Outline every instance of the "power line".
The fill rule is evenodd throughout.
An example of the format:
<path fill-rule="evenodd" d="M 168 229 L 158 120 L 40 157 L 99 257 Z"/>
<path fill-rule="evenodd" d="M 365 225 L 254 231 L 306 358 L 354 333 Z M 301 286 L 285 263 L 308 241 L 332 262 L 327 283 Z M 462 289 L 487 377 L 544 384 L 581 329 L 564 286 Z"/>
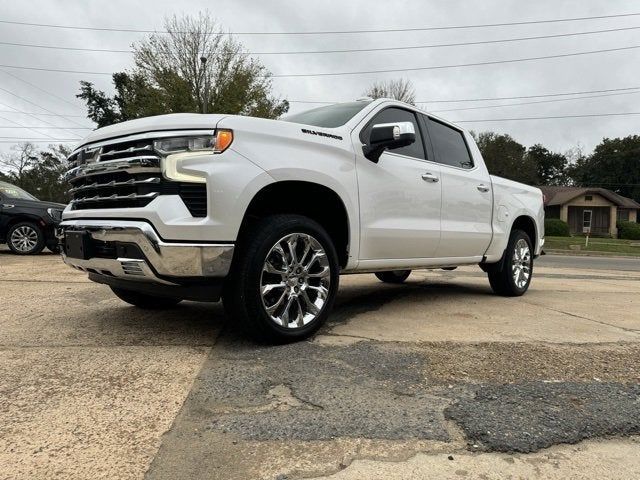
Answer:
<path fill-rule="evenodd" d="M 466 42 L 403 46 L 350 49 L 318 50 L 296 51 L 276 51 L 258 52 L 247 51 L 246 53 L 250 55 L 260 55 L 264 56 L 271 55 L 326 54 L 341 53 L 356 53 L 424 49 L 448 47 L 481 45 L 486 44 L 508 43 L 513 42 L 567 37 L 588 35 L 635 30 L 640 29 L 640 26 L 628 27 L 567 33 L 522 37 L 477 41 Z M 102 53 L 124 53 L 131 54 L 134 50 L 111 49 L 76 47 L 71 47 L 37 44 L 10 42 L 0 42 L 0 45 L 35 48 L 69 51 L 95 52 Z"/>
<path fill-rule="evenodd" d="M 46 142 L 50 142 L 50 140 L 44 140 L 40 138 L 30 138 L 18 137 L 4 136 L 0 136 L 0 139 L 8 139 L 7 142 L 13 142 L 32 141 L 34 142 L 39 141 Z M 76 139 L 51 138 L 51 140 L 57 141 L 72 142 L 77 142 L 80 140 Z"/>
<path fill-rule="evenodd" d="M 57 114 L 27 99 L 8 90 L 3 87 L 0 87 L 0 90 L 5 92 L 23 101 L 39 108 L 52 115 L 59 116 L 64 119 L 64 118 Z M 37 118 L 35 115 L 27 114 L 30 116 L 41 122 L 51 126 L 54 125 L 45 120 Z M 67 129 L 71 133 L 79 137 L 81 136 Z"/>
<path fill-rule="evenodd" d="M 463 29 L 527 25 L 538 24 L 555 23 L 601 19 L 618 18 L 640 16 L 640 12 L 608 15 L 575 17 L 567 18 L 494 23 L 422 27 L 379 29 L 349 30 L 317 31 L 299 31 L 277 32 L 269 31 L 221 32 L 215 34 L 220 35 L 232 34 L 237 35 L 268 35 L 272 36 L 285 35 L 313 35 L 346 34 L 378 33 L 401 32 L 445 30 Z M 101 27 L 95 27 L 68 25 L 37 23 L 4 20 L 0 20 L 0 23 L 27 26 L 79 30 L 104 31 L 138 33 L 191 33 L 178 31 L 171 32 L 164 30 L 155 30 L 127 28 Z"/>
<path fill-rule="evenodd" d="M 498 104 L 481 106 L 460 108 L 439 110 L 430 110 L 431 113 L 439 113 L 461 111 L 476 110 L 480 109 L 506 107 L 526 105 L 548 103 L 595 98 L 607 97 L 625 95 L 640 93 L 640 89 L 636 91 L 623 92 L 586 96 L 554 99 L 523 102 L 502 104 Z"/>
<path fill-rule="evenodd" d="M 16 110 L 6 110 L 0 109 L 0 112 L 7 113 L 16 113 L 28 115 L 49 116 L 63 117 L 68 118 L 66 117 L 77 118 L 86 118 L 86 115 L 73 115 L 63 114 L 47 113 L 43 113 L 27 112 L 15 109 Z"/>
<path fill-rule="evenodd" d="M 389 69 L 341 72 L 327 72 L 300 74 L 274 74 L 270 77 L 277 78 L 317 77 L 330 76 L 376 74 L 386 73 L 403 72 L 420 71 L 444 69 L 502 64 L 534 61 L 548 59 L 553 59 L 604 53 L 629 50 L 640 48 L 640 44 L 631 46 L 571 53 L 531 57 L 527 57 L 514 59 L 500 60 L 459 64 L 437 65 L 424 67 L 418 67 L 398 69 Z"/>
<path fill-rule="evenodd" d="M 504 100 L 527 99 L 549 97 L 553 97 L 599 93 L 625 91 L 640 89 L 640 86 L 635 86 L 633 87 L 628 87 L 612 89 L 607 89 L 584 91 L 558 93 L 554 93 L 531 95 L 518 96 L 500 97 L 493 97 L 469 99 L 429 100 L 431 101 L 416 102 L 419 103 L 449 103 L 472 102 L 485 101 Z"/>
<path fill-rule="evenodd" d="M 55 143 L 76 143 L 80 140 L 65 140 L 53 139 L 51 140 L 27 140 L 28 143 L 46 143 L 50 144 Z M 24 143 L 24 141 L 22 140 L 0 140 L 0 144 L 9 144 Z"/>
<path fill-rule="evenodd" d="M 18 76 L 6 71 L 0 70 L 0 72 L 11 77 L 40 91 L 58 100 L 70 105 L 76 109 L 81 110 L 77 105 L 71 102 L 34 84 L 25 80 Z M 76 123 L 74 124 L 79 125 L 78 123 L 71 121 L 71 123 Z"/>
<path fill-rule="evenodd" d="M 69 127 L 47 126 L 26 126 L 22 125 L 18 126 L 4 126 L 0 125 L 0 129 L 18 128 L 37 129 L 52 129 L 75 130 L 94 130 L 90 127 Z M 10 122 L 15 123 L 14 121 L 5 119 Z"/>
<path fill-rule="evenodd" d="M 530 117 L 501 118 L 489 119 L 458 120 L 451 121 L 453 123 L 472 123 L 489 122 L 512 121 L 540 120 L 555 119 L 582 118 L 613 116 L 619 116 L 640 115 L 640 112 L 618 112 L 616 113 L 583 114 L 577 115 L 562 115 L 552 116 Z"/>
<path fill-rule="evenodd" d="M 640 86 L 639 86 L 621 88 L 597 90 L 557 93 L 518 96 L 500 97 L 471 98 L 461 99 L 420 100 L 414 103 L 423 103 L 427 104 L 432 103 L 449 103 L 472 102 L 508 100 L 553 97 L 573 95 L 577 95 L 595 93 L 611 92 L 635 90 L 640 89 Z M 286 100 L 290 103 L 328 104 L 332 104 L 344 102 L 349 100 L 333 101 L 321 101 L 299 100 Z"/>
<path fill-rule="evenodd" d="M 278 74 L 266 75 L 263 77 L 282 78 L 316 77 L 331 76 L 373 74 L 400 72 L 421 71 L 443 69 L 502 64 L 534 61 L 548 59 L 567 58 L 567 57 L 623 51 L 640 48 L 640 45 L 632 45 L 632 46 L 561 54 L 542 56 L 490 61 L 459 64 L 437 65 L 431 66 L 396 69 L 369 70 L 361 71 L 333 72 L 308 73 L 292 74 Z M 18 66 L 14 65 L 0 64 L 0 68 L 7 68 L 23 70 L 42 71 L 89 75 L 107 75 L 111 76 L 112 72 L 81 71 L 77 70 L 56 69 L 39 67 Z"/>
<path fill-rule="evenodd" d="M 5 128 L 21 128 L 30 130 L 38 134 L 43 135 L 51 139 L 55 138 L 45 132 L 39 132 L 32 128 L 21 124 L 20 123 L 10 119 L 8 119 L 5 117 L 0 116 L 0 119 L 10 122 L 18 126 L 16 127 L 2 127 Z"/>
<path fill-rule="evenodd" d="M 451 99 L 429 100 L 418 100 L 414 102 L 417 104 L 444 103 L 477 102 L 522 99 L 554 97 L 595 93 L 608 92 L 615 92 L 636 90 L 640 89 L 640 86 L 621 88 L 584 91 L 557 93 L 552 93 L 533 95 L 529 95 L 502 97 L 469 98 L 465 99 Z M 286 100 L 290 103 L 327 104 L 329 105 L 349 101 L 349 100 L 320 101 L 302 100 Z M 578 98 L 587 98 L 585 97 L 575 97 Z"/>

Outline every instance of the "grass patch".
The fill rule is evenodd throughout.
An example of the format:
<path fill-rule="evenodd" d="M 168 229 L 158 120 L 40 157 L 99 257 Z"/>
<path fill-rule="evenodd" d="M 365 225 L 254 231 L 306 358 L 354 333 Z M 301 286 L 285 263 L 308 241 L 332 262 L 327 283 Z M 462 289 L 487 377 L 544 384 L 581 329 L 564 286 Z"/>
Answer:
<path fill-rule="evenodd" d="M 588 247 L 585 247 L 585 237 L 579 236 L 573 237 L 546 237 L 544 249 L 551 250 L 564 250 L 573 251 L 569 245 L 580 245 L 580 252 L 599 252 L 640 256 L 640 241 L 636 240 L 626 240 L 607 238 L 590 238 Z"/>

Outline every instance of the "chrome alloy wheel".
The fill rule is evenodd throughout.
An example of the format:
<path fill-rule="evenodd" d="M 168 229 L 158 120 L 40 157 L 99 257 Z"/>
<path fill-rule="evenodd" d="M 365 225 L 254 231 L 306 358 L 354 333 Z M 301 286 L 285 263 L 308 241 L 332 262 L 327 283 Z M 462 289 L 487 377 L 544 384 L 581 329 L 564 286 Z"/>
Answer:
<path fill-rule="evenodd" d="M 34 228 L 27 225 L 23 225 L 15 229 L 11 234 L 10 241 L 14 248 L 19 251 L 25 253 L 32 251 L 36 246 L 38 242 L 38 234 Z"/>
<path fill-rule="evenodd" d="M 271 320 L 281 327 L 293 329 L 303 327 L 313 321 L 320 313 L 327 300 L 331 281 L 330 265 L 324 248 L 313 236 L 303 233 L 291 233 L 280 239 L 270 250 L 264 262 L 260 283 L 260 293 L 264 308 Z"/>
<path fill-rule="evenodd" d="M 512 262 L 512 273 L 514 282 L 517 288 L 520 289 L 524 288 L 529 280 L 531 273 L 531 252 L 528 243 L 521 237 L 515 244 Z"/>

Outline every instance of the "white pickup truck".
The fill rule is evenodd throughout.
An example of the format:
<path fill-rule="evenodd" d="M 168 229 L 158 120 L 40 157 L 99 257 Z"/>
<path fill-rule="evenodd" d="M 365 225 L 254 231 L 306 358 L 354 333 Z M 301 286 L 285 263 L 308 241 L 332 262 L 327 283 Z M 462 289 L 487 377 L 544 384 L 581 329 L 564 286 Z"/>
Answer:
<path fill-rule="evenodd" d="M 276 120 L 217 114 L 172 114 L 129 121 L 93 131 L 69 157 L 72 200 L 64 212 L 59 236 L 65 263 L 88 273 L 91 280 L 108 285 L 119 298 L 140 308 L 169 308 L 182 300 L 217 301 L 222 297 L 227 313 L 257 340 L 276 342 L 304 338 L 318 329 L 331 312 L 341 274 L 372 272 L 383 282 L 403 283 L 412 269 L 454 268 L 461 265 L 478 265 L 487 273 L 494 293 L 511 296 L 522 295 L 530 285 L 534 260 L 540 253 L 544 242 L 542 193 L 539 189 L 490 175 L 471 134 L 455 125 L 398 101 L 369 99 L 317 108 Z"/>

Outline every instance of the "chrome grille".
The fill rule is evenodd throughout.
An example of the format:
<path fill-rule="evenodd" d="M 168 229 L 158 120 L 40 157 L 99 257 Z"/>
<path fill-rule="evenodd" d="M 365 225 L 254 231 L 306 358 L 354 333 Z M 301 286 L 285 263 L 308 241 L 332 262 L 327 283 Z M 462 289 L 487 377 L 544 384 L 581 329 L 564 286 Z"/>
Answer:
<path fill-rule="evenodd" d="M 163 178 L 161 171 L 161 154 L 154 149 L 153 139 L 149 138 L 130 140 L 126 138 L 99 146 L 80 148 L 69 157 L 69 162 L 72 167 L 68 172 L 66 178 L 70 184 L 71 206 L 73 210 L 93 209 L 136 208 L 144 207 L 159 195 L 179 195 L 193 217 L 203 217 L 207 215 L 207 196 L 206 185 L 170 181 Z"/>

